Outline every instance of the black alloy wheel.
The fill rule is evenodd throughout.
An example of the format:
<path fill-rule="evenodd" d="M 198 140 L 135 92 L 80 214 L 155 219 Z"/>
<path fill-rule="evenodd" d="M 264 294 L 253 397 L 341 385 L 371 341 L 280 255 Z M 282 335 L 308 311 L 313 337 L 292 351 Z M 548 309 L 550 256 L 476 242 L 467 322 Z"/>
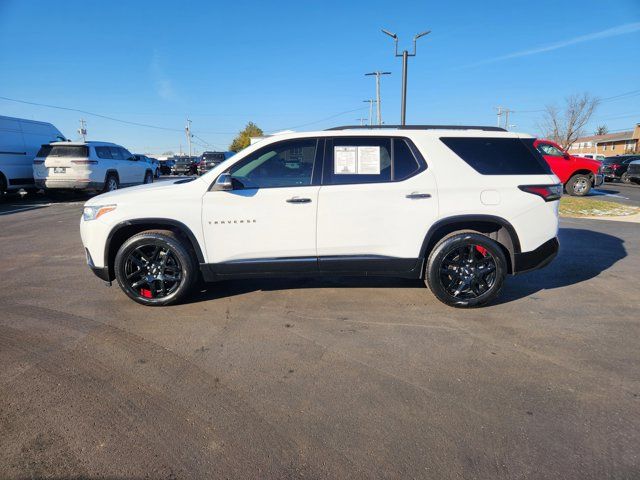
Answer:
<path fill-rule="evenodd" d="M 479 297 L 489 291 L 496 281 L 496 261 L 485 247 L 472 243 L 466 243 L 448 253 L 442 261 L 440 273 L 440 282 L 446 292 L 454 298 L 467 299 L 473 299 Z"/>
<path fill-rule="evenodd" d="M 125 241 L 118 251 L 114 263 L 116 278 L 121 289 L 132 299 L 141 304 L 157 306 L 173 304 L 182 299 L 191 289 L 198 275 L 197 264 L 191 250 L 180 237 L 170 231 L 159 230 L 142 232 Z"/>
<path fill-rule="evenodd" d="M 445 304 L 457 307 L 474 307 L 483 305 L 489 302 L 500 294 L 507 271 L 507 262 L 503 248 L 495 241 L 485 235 L 473 232 L 451 234 L 438 242 L 429 255 L 425 273 L 425 279 L 428 286 L 436 297 Z"/>

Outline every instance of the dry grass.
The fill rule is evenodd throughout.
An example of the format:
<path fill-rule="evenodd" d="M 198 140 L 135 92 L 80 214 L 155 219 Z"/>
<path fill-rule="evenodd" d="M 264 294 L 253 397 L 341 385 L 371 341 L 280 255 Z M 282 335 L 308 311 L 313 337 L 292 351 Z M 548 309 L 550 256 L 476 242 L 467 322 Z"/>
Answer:
<path fill-rule="evenodd" d="M 640 208 L 620 204 L 608 201 L 598 200 L 592 198 L 566 197 L 561 198 L 559 210 L 561 216 L 570 217 L 580 217 L 589 216 L 598 217 L 621 216 L 627 216 L 640 213 Z"/>

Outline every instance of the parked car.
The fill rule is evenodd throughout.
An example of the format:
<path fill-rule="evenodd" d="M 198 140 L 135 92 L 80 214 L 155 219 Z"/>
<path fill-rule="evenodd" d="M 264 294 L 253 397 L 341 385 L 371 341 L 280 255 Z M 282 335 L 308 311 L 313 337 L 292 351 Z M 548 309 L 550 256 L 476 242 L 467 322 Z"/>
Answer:
<path fill-rule="evenodd" d="M 140 154 L 133 154 L 134 157 L 139 161 L 145 162 L 149 164 L 151 168 L 154 178 L 159 178 L 160 174 L 159 169 L 159 163 L 157 159 Z"/>
<path fill-rule="evenodd" d="M 133 190 L 103 194 L 86 202 L 80 230 L 90 269 L 104 281 L 116 280 L 126 295 L 144 305 L 168 305 L 184 299 L 201 276 L 206 281 L 260 276 L 377 275 L 424 279 L 435 296 L 445 304 L 458 307 L 475 307 L 489 302 L 500 293 L 505 276 L 543 267 L 553 259 L 558 250 L 558 206 L 563 187 L 533 146 L 535 139 L 494 127 L 340 127 L 325 131 L 280 134 L 250 146 L 200 177 L 163 182 Z"/>
<path fill-rule="evenodd" d="M 564 190 L 570 195 L 577 196 L 583 196 L 588 194 L 592 187 L 598 186 L 603 183 L 603 176 L 601 170 L 601 163 L 596 160 L 571 155 L 565 151 L 557 143 L 544 139 L 539 139 L 534 142 L 535 146 L 564 186 Z"/>
<path fill-rule="evenodd" d="M 139 160 L 126 149 L 113 143 L 89 141 L 85 142 L 55 142 L 41 147 L 33 163 L 33 174 L 36 185 L 47 190 L 63 190 L 112 191 L 122 187 L 153 182 L 153 175 L 150 164 Z"/>
<path fill-rule="evenodd" d="M 578 155 L 573 155 L 575 156 L 592 159 L 602 162 L 605 158 L 605 156 L 601 154 L 596 154 L 598 155 L 592 154 L 580 154 Z"/>
<path fill-rule="evenodd" d="M 198 164 L 198 173 L 201 175 L 205 173 L 222 162 L 234 155 L 234 152 L 204 152 L 201 156 L 200 160 Z"/>
<path fill-rule="evenodd" d="M 629 155 L 620 155 L 611 157 L 607 157 L 603 163 L 603 173 L 607 181 L 619 180 L 624 183 L 630 183 L 631 181 L 627 173 L 628 166 L 633 161 L 640 159 L 640 154 L 633 154 Z"/>
<path fill-rule="evenodd" d="M 172 175 L 195 175 L 197 172 L 197 165 L 198 157 L 177 157 L 174 165 L 172 168 Z"/>
<path fill-rule="evenodd" d="M 169 160 L 160 160 L 159 163 L 159 170 L 161 175 L 171 175 L 172 173 L 172 169 L 175 164 L 175 160 L 171 160 L 167 159 Z"/>
<path fill-rule="evenodd" d="M 5 116 L 0 116 L 0 198 L 7 192 L 17 191 L 22 188 L 29 190 L 35 190 L 33 174 L 33 161 L 38 151 L 42 145 L 54 141 L 65 141 L 63 134 L 55 127 L 49 123 Z"/>
<path fill-rule="evenodd" d="M 633 183 L 640 184 L 640 159 L 634 160 L 629 163 L 627 171 L 627 178 Z"/>

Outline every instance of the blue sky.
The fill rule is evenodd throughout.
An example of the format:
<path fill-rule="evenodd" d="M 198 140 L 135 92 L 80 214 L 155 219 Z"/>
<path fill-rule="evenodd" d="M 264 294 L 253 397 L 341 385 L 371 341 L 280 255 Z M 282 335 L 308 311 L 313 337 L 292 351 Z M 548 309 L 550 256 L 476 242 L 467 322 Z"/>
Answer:
<path fill-rule="evenodd" d="M 585 92 L 604 98 L 640 90 L 640 0 L 592 1 L 400 1 L 350 1 L 118 2 L 0 0 L 0 97 L 79 109 L 132 122 L 162 127 L 166 130 L 123 124 L 90 115 L 0 100 L 0 114 L 50 121 L 73 139 L 81 116 L 87 120 L 90 139 L 116 141 L 134 151 L 162 152 L 186 147 L 185 118 L 191 118 L 198 149 L 224 148 L 247 121 L 254 121 L 266 131 L 286 129 L 320 129 L 340 124 L 354 124 L 369 111 L 363 100 L 374 96 L 374 79 L 363 74 L 375 70 L 392 71 L 382 82 L 382 111 L 385 123 L 399 123 L 401 61 L 393 56 L 393 42 L 379 31 L 383 27 L 399 34 L 401 47 L 409 47 L 413 34 L 430 29 L 433 33 L 419 40 L 417 57 L 410 59 L 407 123 L 496 124 L 495 106 L 504 105 L 515 111 L 510 120 L 515 130 L 536 133 L 541 114 L 536 111 L 551 103 L 560 104 L 567 95 Z M 613 131 L 627 128 L 640 121 L 640 94 L 604 101 L 589 127 L 604 123 Z"/>

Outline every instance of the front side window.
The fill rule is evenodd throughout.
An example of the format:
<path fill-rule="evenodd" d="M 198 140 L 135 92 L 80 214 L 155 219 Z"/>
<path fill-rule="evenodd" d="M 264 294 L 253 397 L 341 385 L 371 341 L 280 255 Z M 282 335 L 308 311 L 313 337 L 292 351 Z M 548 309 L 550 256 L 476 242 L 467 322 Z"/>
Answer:
<path fill-rule="evenodd" d="M 539 150 L 541 154 L 545 155 L 554 156 L 563 156 L 563 151 L 562 153 L 559 149 L 552 145 L 542 143 L 538 145 L 538 150 Z"/>
<path fill-rule="evenodd" d="M 301 139 L 280 142 L 270 145 L 258 150 L 230 168 L 229 173 L 238 187 L 247 189 L 304 186 L 311 185 L 313 168 L 317 145 L 317 139 Z"/>

